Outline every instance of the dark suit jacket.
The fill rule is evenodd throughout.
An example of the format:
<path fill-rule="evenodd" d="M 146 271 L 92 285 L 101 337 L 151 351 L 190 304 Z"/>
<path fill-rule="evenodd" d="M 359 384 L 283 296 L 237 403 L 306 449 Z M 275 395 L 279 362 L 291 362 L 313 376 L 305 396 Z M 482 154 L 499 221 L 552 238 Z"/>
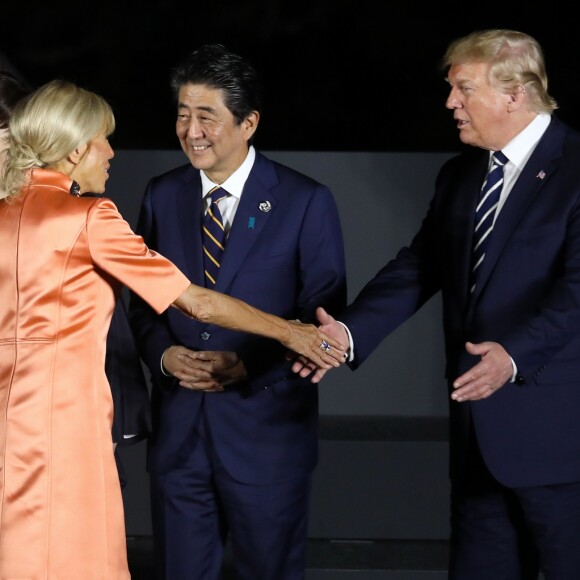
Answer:
<path fill-rule="evenodd" d="M 107 338 L 105 369 L 112 393 L 114 405 L 113 440 L 120 447 L 127 446 L 142 440 L 150 434 L 151 427 L 149 394 L 146 379 L 128 320 L 126 309 L 123 299 L 119 298 L 116 303 Z M 128 439 L 124 435 L 132 435 Z"/>
<path fill-rule="evenodd" d="M 530 486 L 580 481 L 580 135 L 554 118 L 519 177 L 497 219 L 483 265 L 482 280 L 470 301 L 468 287 L 475 206 L 487 166 L 488 152 L 473 148 L 445 163 L 437 177 L 435 193 L 422 226 L 409 247 L 404 249 L 371 280 L 340 319 L 347 324 L 354 338 L 356 359 L 353 366 L 359 366 L 387 334 L 418 310 L 434 294 L 441 290 L 448 379 L 450 383 L 479 360 L 466 354 L 464 342 L 495 341 L 503 345 L 518 366 L 519 376 L 516 383 L 509 383 L 484 401 L 458 403 L 450 401 L 452 476 L 459 478 L 469 440 L 470 414 L 485 463 L 496 478 L 507 486 Z"/>
<path fill-rule="evenodd" d="M 159 317 L 136 296 L 132 294 L 129 311 L 140 354 L 152 372 L 154 433 L 150 456 L 150 469 L 156 473 L 163 473 L 186 459 L 195 442 L 193 430 L 203 405 L 216 449 L 226 469 L 239 481 L 258 484 L 291 479 L 311 472 L 318 459 L 318 391 L 315 385 L 291 372 L 291 363 L 285 359 L 285 348 L 275 341 L 196 322 L 171 309 Z M 287 319 L 314 320 L 315 307 L 322 305 L 335 312 L 344 307 L 346 298 L 345 266 L 342 235 L 337 207 L 329 189 L 313 180 L 258 153 L 245 186 L 226 245 L 216 289 Z M 144 195 L 137 230 L 149 247 L 168 257 L 195 283 L 204 285 L 201 239 L 202 199 L 199 171 L 188 164 L 151 180 Z M 225 392 L 205 394 L 183 388 L 160 372 L 160 360 L 165 349 L 176 343 L 195 350 L 235 350 L 243 360 L 249 374 L 248 381 L 227 388 Z"/>

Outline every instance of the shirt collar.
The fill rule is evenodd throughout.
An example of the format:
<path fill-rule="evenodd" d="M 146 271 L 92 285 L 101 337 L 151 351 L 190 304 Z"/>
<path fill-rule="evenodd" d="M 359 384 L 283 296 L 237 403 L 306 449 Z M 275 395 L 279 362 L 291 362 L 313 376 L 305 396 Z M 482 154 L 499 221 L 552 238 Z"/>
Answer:
<path fill-rule="evenodd" d="M 230 195 L 239 199 L 241 197 L 245 183 L 253 166 L 255 160 L 256 154 L 254 147 L 250 145 L 246 158 L 237 170 L 223 183 L 221 185 Z M 210 190 L 218 184 L 213 183 L 202 170 L 200 173 L 202 189 L 202 198 L 204 198 Z"/>
<path fill-rule="evenodd" d="M 540 113 L 529 123 L 527 127 L 512 139 L 502 150 L 509 160 L 512 163 L 521 170 L 531 155 L 532 152 L 550 124 L 551 116 L 545 113 Z"/>

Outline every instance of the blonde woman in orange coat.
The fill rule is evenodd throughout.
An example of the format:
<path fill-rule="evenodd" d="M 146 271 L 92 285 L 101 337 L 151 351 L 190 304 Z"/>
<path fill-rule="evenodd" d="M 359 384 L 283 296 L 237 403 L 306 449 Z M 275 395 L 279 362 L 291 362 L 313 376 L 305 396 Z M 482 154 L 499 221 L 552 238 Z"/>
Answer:
<path fill-rule="evenodd" d="M 229 328 L 267 336 L 310 358 L 317 365 L 336 366 L 344 359 L 341 345 L 311 326 L 281 319 L 227 296 L 194 285 L 167 259 L 149 250 L 121 217 L 114 203 L 107 198 L 81 197 L 84 192 L 103 193 L 113 152 L 107 138 L 115 128 L 111 107 L 99 96 L 65 81 L 54 81 L 42 87 L 17 106 L 10 123 L 10 147 L 0 189 L 0 310 L 0 579 L 57 580 L 127 580 L 130 576 L 127 564 L 123 508 L 111 437 L 113 405 L 104 369 L 106 336 L 117 295 L 122 285 L 128 286 L 160 313 L 174 305 L 187 315 Z"/>

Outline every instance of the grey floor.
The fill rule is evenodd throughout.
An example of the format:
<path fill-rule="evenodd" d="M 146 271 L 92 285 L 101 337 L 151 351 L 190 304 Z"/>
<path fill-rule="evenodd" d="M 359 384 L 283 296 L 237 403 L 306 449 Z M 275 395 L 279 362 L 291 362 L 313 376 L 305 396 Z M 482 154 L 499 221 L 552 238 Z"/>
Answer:
<path fill-rule="evenodd" d="M 379 580 L 445 580 L 448 550 L 446 542 L 436 541 L 362 541 L 311 540 L 308 547 L 306 580 L 330 580 L 334 578 L 338 580 Z M 133 580 L 156 580 L 152 541 L 150 537 L 128 537 L 129 563 Z M 226 552 L 223 580 L 234 580 L 230 559 L 230 555 Z"/>

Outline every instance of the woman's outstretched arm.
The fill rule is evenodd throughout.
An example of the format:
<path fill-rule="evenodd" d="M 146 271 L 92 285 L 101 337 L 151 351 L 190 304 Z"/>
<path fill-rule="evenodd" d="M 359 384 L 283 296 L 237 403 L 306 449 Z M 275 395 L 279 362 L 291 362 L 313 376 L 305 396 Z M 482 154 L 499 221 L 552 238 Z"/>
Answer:
<path fill-rule="evenodd" d="M 258 309 L 236 298 L 191 283 L 173 304 L 185 314 L 196 320 L 213 324 L 230 329 L 264 336 L 278 341 L 292 351 L 307 358 L 318 367 L 325 368 L 337 367 L 345 361 L 347 346 L 326 334 L 312 324 L 305 324 L 298 321 L 286 320 Z"/>

